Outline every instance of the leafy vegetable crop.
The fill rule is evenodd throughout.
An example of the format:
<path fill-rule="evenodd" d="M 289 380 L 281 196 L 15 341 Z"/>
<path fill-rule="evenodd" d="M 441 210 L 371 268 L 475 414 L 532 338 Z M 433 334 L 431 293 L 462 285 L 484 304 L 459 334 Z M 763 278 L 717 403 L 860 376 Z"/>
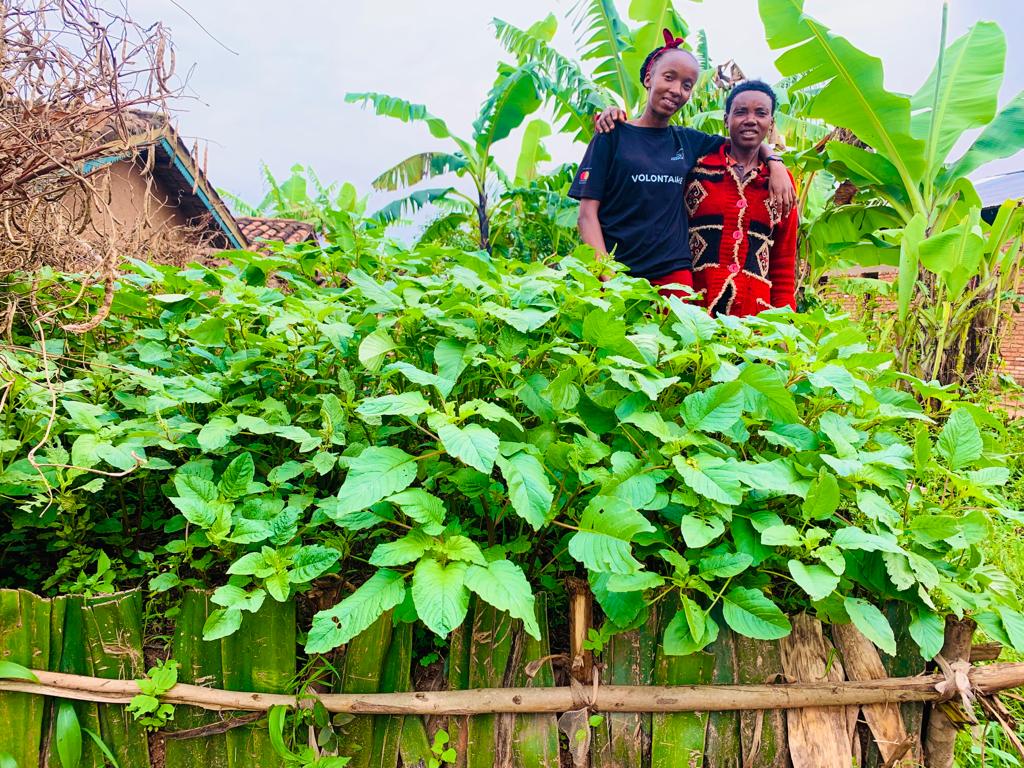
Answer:
<path fill-rule="evenodd" d="M 444 636 L 462 623 L 472 595 L 508 613 L 536 637 L 535 593 L 569 574 L 586 575 L 606 618 L 622 629 L 643 621 L 649 604 L 669 598 L 680 606 L 664 637 L 666 653 L 688 654 L 711 643 L 725 625 L 749 638 L 776 639 L 790 632 L 787 614 L 807 610 L 834 622 L 851 621 L 886 652 L 895 652 L 894 634 L 880 608 L 891 601 L 909 605 L 912 635 L 927 658 L 939 651 L 944 614 L 972 613 L 990 634 L 1024 651 L 1024 619 L 1007 578 L 982 555 L 993 515 L 1016 516 L 999 494 L 1007 479 L 998 421 L 951 391 L 904 375 L 845 318 L 777 311 L 749 319 L 713 319 L 675 298 L 667 304 L 645 283 L 622 276 L 602 285 L 591 273 L 586 251 L 552 264 L 519 262 L 435 247 L 407 250 L 365 239 L 355 250 L 301 248 L 276 256 L 234 252 L 226 266 L 180 270 L 140 264 L 121 278 L 111 319 L 85 336 L 62 338 L 48 326 L 19 327 L 20 343 L 0 351 L 8 409 L 0 426 L 0 493 L 5 499 L 4 567 L 22 586 L 43 579 L 28 563 L 39 558 L 74 576 L 102 556 L 120 582 L 143 579 L 157 592 L 194 585 L 216 587 L 206 638 L 229 635 L 267 599 L 282 601 L 332 579 L 346 596 L 314 617 L 306 637 L 307 652 L 324 652 L 352 639 L 386 610 Z M 39 288 L 58 308 L 79 288 L 54 278 Z"/>

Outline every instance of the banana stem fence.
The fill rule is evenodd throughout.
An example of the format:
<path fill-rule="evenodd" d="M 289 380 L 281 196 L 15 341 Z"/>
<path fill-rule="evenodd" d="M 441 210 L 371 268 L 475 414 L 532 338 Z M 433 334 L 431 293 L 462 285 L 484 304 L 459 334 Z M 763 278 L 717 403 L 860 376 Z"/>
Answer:
<path fill-rule="evenodd" d="M 305 660 L 297 655 L 295 605 L 269 602 L 234 635 L 215 642 L 201 642 L 202 627 L 214 607 L 205 593 L 187 593 L 170 639 L 171 656 L 180 663 L 179 683 L 160 699 L 180 707 L 170 725 L 155 734 L 146 732 L 125 710 L 146 671 L 141 593 L 45 599 L 22 591 L 0 590 L 0 658 L 33 669 L 37 681 L 0 679 L 0 749 L 22 766 L 58 767 L 53 728 L 59 701 L 72 699 L 82 725 L 101 737 L 122 768 L 282 768 L 285 763 L 272 744 L 262 713 L 276 705 L 310 707 L 314 698 L 335 717 L 338 751 L 352 757 L 349 768 L 411 768 L 431 761 L 434 734 L 443 727 L 458 757 L 453 768 L 724 768 L 731 765 L 746 768 L 946 768 L 952 759 L 951 733 L 971 719 L 976 708 L 1011 728 L 997 692 L 1024 685 L 1024 663 L 969 665 L 999 656 L 994 648 L 969 645 L 974 626 L 950 621 L 946 636 L 963 640 L 955 662 L 928 668 L 908 636 L 909 617 L 893 612 L 889 619 L 897 631 L 898 654 L 886 657 L 850 625 L 828 627 L 806 615 L 792 616 L 792 635 L 777 642 L 751 640 L 725 630 L 708 649 L 684 657 L 666 656 L 660 641 L 674 606 L 651 611 L 644 626 L 612 636 L 602 648 L 583 647 L 594 616 L 586 588 L 570 593 L 568 655 L 552 654 L 545 596 L 537 600 L 541 640 L 530 638 L 516 621 L 484 604 L 473 604 L 466 622 L 450 638 L 444 672 L 425 685 L 413 652 L 411 624 L 393 623 L 390 613 L 328 659 L 337 674 L 332 690 L 296 697 L 294 683 Z M 90 742 L 84 742 L 81 768 L 103 768 L 108 761 Z"/>

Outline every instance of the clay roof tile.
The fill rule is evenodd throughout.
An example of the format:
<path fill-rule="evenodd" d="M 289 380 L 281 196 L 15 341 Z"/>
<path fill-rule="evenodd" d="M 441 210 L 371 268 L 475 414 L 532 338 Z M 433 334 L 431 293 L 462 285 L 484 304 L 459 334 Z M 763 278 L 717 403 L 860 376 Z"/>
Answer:
<path fill-rule="evenodd" d="M 236 217 L 237 222 L 247 240 L 251 242 L 258 240 L 278 240 L 288 244 L 295 244 L 307 241 L 316 241 L 316 234 L 313 225 L 299 221 L 286 219 L 245 217 Z"/>

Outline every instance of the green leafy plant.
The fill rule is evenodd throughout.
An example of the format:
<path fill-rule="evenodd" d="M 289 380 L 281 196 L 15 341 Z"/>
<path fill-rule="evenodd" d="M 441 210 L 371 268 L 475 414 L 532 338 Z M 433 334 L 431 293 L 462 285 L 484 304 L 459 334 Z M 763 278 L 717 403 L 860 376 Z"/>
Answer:
<path fill-rule="evenodd" d="M 120 765 L 115 756 L 110 748 L 94 730 L 83 727 L 81 729 L 82 733 L 89 737 L 101 754 L 105 762 L 113 768 L 120 768 Z"/>
<path fill-rule="evenodd" d="M 48 376 L 61 407 L 38 454 L 57 457 L 106 429 L 118 435 L 111 446 L 146 460 L 114 484 L 96 485 L 86 472 L 60 488 L 89 526 L 80 541 L 104 550 L 119 533 L 95 524 L 124 497 L 145 506 L 151 519 L 145 556 L 116 568 L 118 584 L 140 578 L 169 591 L 191 583 L 215 588 L 207 638 L 229 635 L 268 598 L 285 601 L 322 583 L 344 584 L 339 602 L 316 613 L 304 639 L 308 653 L 322 653 L 348 642 L 389 610 L 443 638 L 463 622 L 472 595 L 517 619 L 536 638 L 535 591 L 568 575 L 586 575 L 612 630 L 642 622 L 651 603 L 678 604 L 664 641 L 669 653 L 685 654 L 708 645 L 724 625 L 746 636 L 774 640 L 789 632 L 788 613 L 809 609 L 831 623 L 852 621 L 881 647 L 891 651 L 894 635 L 879 609 L 890 601 L 908 604 L 922 655 L 935 655 L 944 615 L 971 613 L 994 636 L 1017 647 L 1020 606 L 1011 583 L 984 554 L 993 521 L 1020 517 L 999 491 L 1009 479 L 1003 425 L 969 398 L 897 371 L 892 354 L 874 349 L 862 331 L 821 312 L 713 319 L 677 299 L 666 304 L 647 283 L 621 276 L 602 284 L 592 273 L 587 249 L 549 266 L 425 245 L 406 250 L 381 241 L 353 266 L 354 255 L 327 245 L 313 263 L 238 252 L 223 267 L 180 270 L 139 264 L 119 283 L 117 315 L 97 332 L 115 336 L 98 365 L 80 362 L 97 337 L 68 337 L 60 366 Z M 15 501 L 15 520 L 41 535 L 16 538 L 48 559 L 48 499 L 63 467 L 34 467 L 26 455 L 46 431 L 49 391 L 40 381 L 41 356 L 28 343 L 0 353 L 19 376 L 11 425 L 22 437 L 4 459 L 0 490 Z M 60 301 L 74 286 L 55 280 L 36 286 Z M 349 269 L 325 287 L 318 276 L 345 264 Z M 288 292 L 267 285 L 271 274 Z"/>
<path fill-rule="evenodd" d="M 449 746 L 450 742 L 450 737 L 446 730 L 440 729 L 435 733 L 433 741 L 430 747 L 432 756 L 428 759 L 428 768 L 441 768 L 445 765 L 454 764 L 458 758 L 457 752 L 453 747 Z"/>
<path fill-rule="evenodd" d="M 288 708 L 283 706 L 275 706 L 270 709 L 268 717 L 270 740 L 274 750 L 287 764 L 298 766 L 302 768 L 343 768 L 350 762 L 350 758 L 331 755 L 323 755 L 315 748 L 304 744 L 293 749 L 288 746 L 285 736 L 287 721 Z"/>
<path fill-rule="evenodd" d="M 632 114 L 638 114 L 646 95 L 638 74 L 647 54 L 662 44 L 662 29 L 667 28 L 684 37 L 689 36 L 689 26 L 677 12 L 671 0 L 661 0 L 651 3 L 631 3 L 626 21 L 611 0 L 579 0 L 569 12 L 575 33 L 579 62 L 559 52 L 550 44 L 558 27 L 553 14 L 524 30 L 496 18 L 494 22 L 499 42 L 522 63 L 528 62 L 537 64 L 537 79 L 545 99 L 552 107 L 557 119 L 562 121 L 561 132 L 573 134 L 579 140 L 588 141 L 593 134 L 593 116 L 607 105 L 619 104 Z M 710 90 L 711 74 L 707 72 L 695 91 L 702 94 Z M 698 44 L 697 55 L 706 58 L 706 45 Z M 695 114 L 702 112 L 695 103 L 687 112 Z"/>
<path fill-rule="evenodd" d="M 157 729 L 165 726 L 174 718 L 174 705 L 160 701 L 160 697 L 172 689 L 177 683 L 179 664 L 176 660 L 167 660 L 150 669 L 146 677 L 135 681 L 142 693 L 133 697 L 127 706 L 127 710 L 131 713 L 135 720 L 148 729 Z"/>
<path fill-rule="evenodd" d="M 0 663 L 0 679 L 19 679 L 38 683 L 39 681 L 31 670 L 19 664 L 10 661 L 2 660 Z"/>
<path fill-rule="evenodd" d="M 70 701 L 62 700 L 57 706 L 57 713 L 55 723 L 55 736 L 57 755 L 63 768 L 76 768 L 80 765 L 82 753 L 82 730 L 74 706 Z"/>

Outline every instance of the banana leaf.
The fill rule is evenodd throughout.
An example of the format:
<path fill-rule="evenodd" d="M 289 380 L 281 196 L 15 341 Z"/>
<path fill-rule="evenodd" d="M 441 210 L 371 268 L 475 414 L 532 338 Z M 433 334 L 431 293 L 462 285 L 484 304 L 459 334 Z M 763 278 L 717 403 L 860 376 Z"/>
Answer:
<path fill-rule="evenodd" d="M 519 186 L 525 185 L 537 177 L 539 163 L 552 160 L 551 156 L 543 144 L 543 138 L 551 135 L 551 127 L 545 120 L 535 119 L 528 124 L 523 134 L 519 157 L 517 161 L 515 176 L 515 183 Z"/>
<path fill-rule="evenodd" d="M 987 126 L 995 117 L 998 107 L 998 97 L 1004 74 L 1006 54 L 1006 39 L 1000 27 L 992 22 L 979 22 L 944 51 L 928 79 L 911 99 L 913 114 L 911 126 L 914 136 L 927 141 L 927 175 L 932 177 L 939 171 L 953 147 L 966 130 Z"/>
<path fill-rule="evenodd" d="M 513 620 L 507 613 L 478 600 L 473 617 L 469 657 L 468 681 L 470 689 L 503 687 L 505 674 L 512 648 Z M 499 717 L 495 715 L 477 715 L 469 718 L 466 757 L 467 768 L 490 768 L 496 763 L 500 764 L 509 754 L 511 734 L 507 728 L 499 728 Z"/>
<path fill-rule="evenodd" d="M 539 65 L 530 62 L 514 68 L 500 63 L 498 77 L 481 107 L 478 117 L 473 126 L 474 132 L 473 138 L 481 157 L 488 157 L 494 144 L 503 139 L 522 124 L 527 117 L 538 109 L 542 102 L 534 75 Z"/>
<path fill-rule="evenodd" d="M 24 590 L 0 590 L 0 660 L 12 662 L 28 668 L 51 669 L 51 615 L 57 602 L 36 596 Z M 11 756 L 19 766 L 38 766 L 40 762 L 40 746 L 45 725 L 45 716 L 48 703 L 43 697 L 17 693 L 0 693 L 0 752 Z"/>
<path fill-rule="evenodd" d="M 591 750 L 593 768 L 638 768 L 644 764 L 644 757 L 650 750 L 652 719 L 649 714 L 633 713 L 605 713 L 603 722 L 593 729 L 593 738 Z M 601 656 L 603 684 L 630 685 L 651 685 L 654 673 L 655 656 L 659 641 L 657 612 L 652 609 L 646 623 L 640 628 L 613 635 Z M 662 673 L 668 675 L 668 657 L 661 656 L 660 660 L 664 666 Z"/>
<path fill-rule="evenodd" d="M 455 191 L 453 187 L 435 188 L 418 190 L 400 199 L 393 201 L 373 214 L 372 218 L 384 224 L 390 224 L 421 209 L 428 204 L 433 204 L 446 199 L 449 194 Z"/>
<path fill-rule="evenodd" d="M 424 152 L 413 155 L 380 174 L 372 183 L 374 189 L 392 191 L 415 185 L 424 179 L 460 171 L 467 166 L 467 161 L 464 157 L 444 152 Z"/>
<path fill-rule="evenodd" d="M 629 28 L 623 21 L 612 0 L 579 0 L 573 8 L 576 15 L 574 30 L 582 60 L 594 62 L 593 79 L 598 85 L 618 95 L 627 109 L 635 108 L 640 101 L 643 91 L 639 79 L 639 73 L 628 71 L 625 59 L 633 44 Z"/>
<path fill-rule="evenodd" d="M 559 748 L 557 720 L 554 714 L 533 714 L 516 716 L 512 730 L 512 763 L 514 768 L 544 768 L 558 764 Z M 550 655 L 550 649 L 546 594 L 541 592 L 537 597 L 537 613 L 541 639 L 536 640 L 523 631 L 519 631 L 516 638 L 517 646 L 513 659 L 512 682 L 513 687 L 550 687 L 554 685 L 554 676 L 549 663 L 543 663 L 532 679 L 526 673 L 528 665 Z"/>
<path fill-rule="evenodd" d="M 405 122 L 421 121 L 426 123 L 431 135 L 437 138 L 446 138 L 450 136 L 448 128 L 444 121 L 430 114 L 424 105 L 412 103 L 402 99 L 379 93 L 367 92 L 363 93 L 347 93 L 345 99 L 346 103 L 355 103 L 371 107 L 377 115 L 395 118 Z"/>
<path fill-rule="evenodd" d="M 909 198 L 918 195 L 917 188 L 925 172 L 925 143 L 911 133 L 911 102 L 907 97 L 885 90 L 882 61 L 858 49 L 847 40 L 832 33 L 828 28 L 804 13 L 804 0 L 759 0 L 759 9 L 769 45 L 774 50 L 785 50 L 775 61 L 783 77 L 800 76 L 790 90 L 821 88 L 810 103 L 808 116 L 847 128 L 897 167 Z"/>
<path fill-rule="evenodd" d="M 375 621 L 371 626 L 351 640 L 346 647 L 344 668 L 340 688 L 342 693 L 374 693 L 380 690 L 384 665 L 392 635 L 392 613 L 388 611 Z M 348 768 L 369 768 L 376 758 L 373 752 L 375 716 L 356 716 L 342 727 L 339 734 L 342 751 L 352 758 Z"/>
<path fill-rule="evenodd" d="M 608 98 L 605 91 L 585 74 L 575 60 L 563 55 L 550 45 L 550 40 L 543 34 L 535 31 L 536 24 L 528 30 L 522 30 L 500 19 L 494 19 L 494 25 L 499 43 L 522 63 L 528 61 L 540 62 L 541 67 L 534 74 L 542 96 L 552 108 L 555 120 L 561 122 L 560 133 L 574 134 L 575 141 L 586 143 L 592 137 L 594 128 L 592 118 L 595 111 L 607 106 Z"/>
<path fill-rule="evenodd" d="M 947 183 L 968 175 L 990 162 L 1015 155 L 1021 148 L 1021 138 L 1024 134 L 1024 92 L 1021 92 L 999 112 L 995 119 L 984 128 L 979 136 L 965 153 L 942 177 L 942 183 Z"/>

